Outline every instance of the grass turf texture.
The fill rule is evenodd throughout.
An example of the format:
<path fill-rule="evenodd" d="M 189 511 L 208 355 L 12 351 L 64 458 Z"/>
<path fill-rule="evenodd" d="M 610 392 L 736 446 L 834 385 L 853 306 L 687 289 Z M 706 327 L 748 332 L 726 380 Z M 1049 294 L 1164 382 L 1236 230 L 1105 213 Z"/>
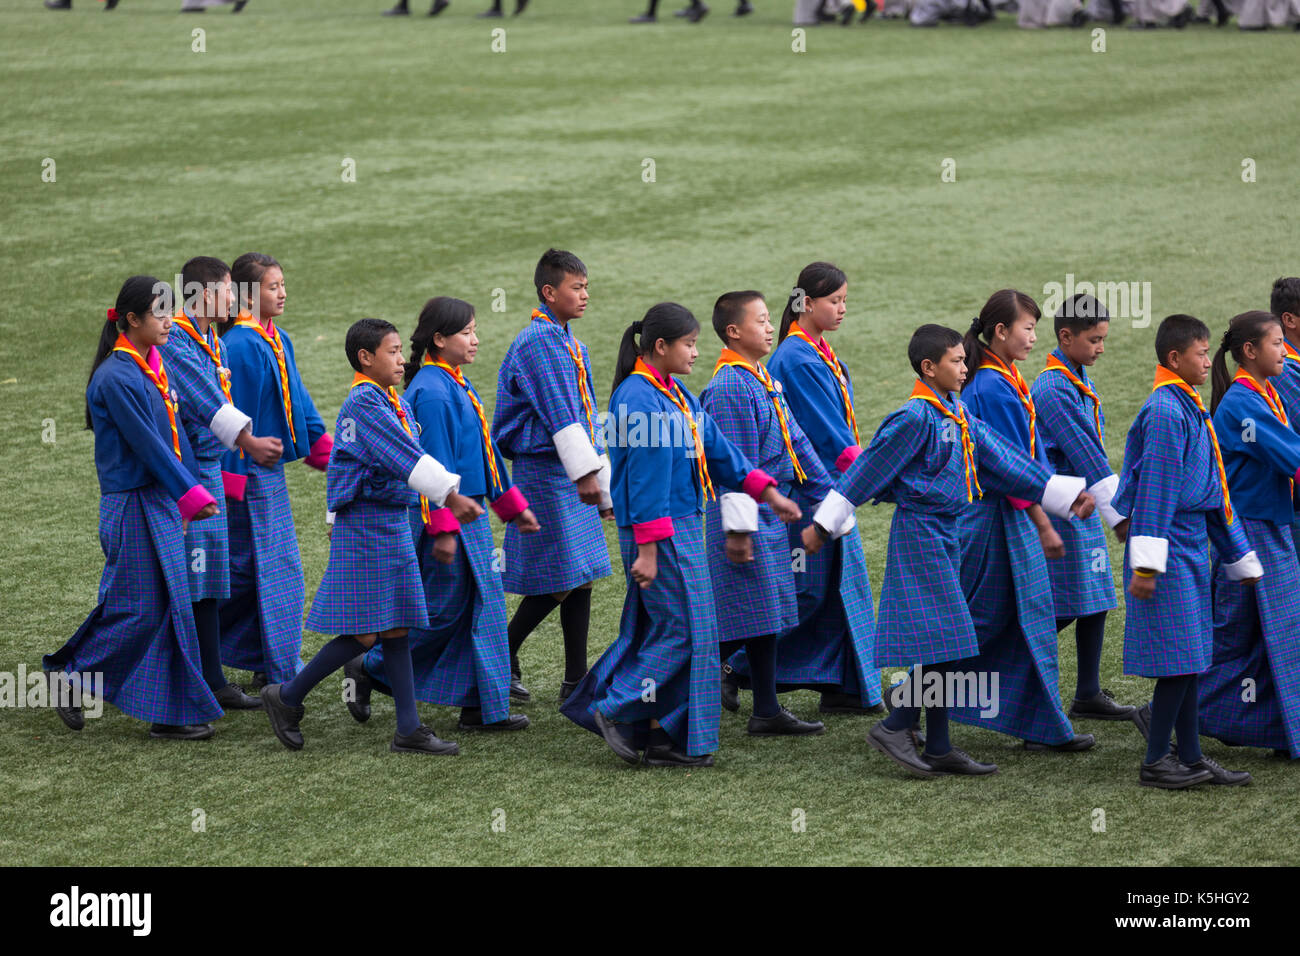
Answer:
<path fill-rule="evenodd" d="M 70 15 L 4 0 L 1 178 L 0 531 L 0 669 L 11 671 L 60 646 L 93 605 L 100 567 L 92 436 L 79 426 L 86 371 L 105 310 L 127 274 L 173 275 L 190 255 L 270 251 L 285 265 L 287 315 L 303 376 L 330 428 L 351 376 L 341 345 L 345 327 L 366 314 L 392 319 L 407 337 L 426 297 L 451 293 L 476 303 L 483 348 L 470 373 L 491 405 L 496 365 L 532 306 L 531 268 L 548 244 L 575 250 L 590 266 L 592 305 L 576 331 L 590 346 L 603 407 L 620 332 L 656 300 L 681 300 L 706 323 L 692 390 L 706 383 L 718 346 L 706 324 L 716 294 L 747 286 L 767 290 L 774 313 L 805 262 L 831 258 L 850 275 L 849 317 L 833 343 L 855 373 L 863 440 L 911 388 L 904 344 L 917 323 L 939 320 L 963 330 L 991 290 L 1078 279 L 1152 282 L 1152 327 L 1117 320 L 1096 375 L 1107 403 L 1111 457 L 1119 465 L 1124 431 L 1150 387 L 1154 325 L 1167 312 L 1192 311 L 1220 331 L 1231 314 L 1265 306 L 1272 279 L 1295 271 L 1292 209 L 1300 167 L 1285 110 L 1296 98 L 1294 36 L 1199 29 L 1144 33 L 1109 28 L 1107 53 L 1092 53 L 1089 31 L 1018 32 L 1008 16 L 992 27 L 915 31 L 898 22 L 808 30 L 808 53 L 792 53 L 788 0 L 733 23 L 723 3 L 704 24 L 624 25 L 638 4 L 538 0 L 521 20 L 475 21 L 478 4 L 459 0 L 437 21 L 380 19 L 385 0 L 256 1 L 240 16 L 177 17 L 175 0 L 127 1 L 111 16 L 85 0 Z M 1297 789 L 1296 767 L 1206 740 L 1208 754 L 1256 774 L 1254 787 L 1171 794 L 1137 787 L 1143 742 L 1131 724 L 1083 724 L 1101 743 L 1085 755 L 1029 755 L 1001 736 L 954 725 L 954 743 L 1002 766 L 992 780 L 909 780 L 862 740 L 871 719 L 832 718 L 820 739 L 750 740 L 741 716 L 724 714 L 717 769 L 695 772 L 633 770 L 557 713 L 560 631 L 554 614 L 522 652 L 532 728 L 509 736 L 459 734 L 461 757 L 435 760 L 387 754 L 393 706 L 380 696 L 368 726 L 347 717 L 334 678 L 308 698 L 303 753 L 282 749 L 260 713 L 231 713 L 207 744 L 150 742 L 143 726 L 112 711 L 74 735 L 47 710 L 0 713 L 0 857 L 9 863 L 701 863 L 1294 864 Z M 325 569 L 324 476 L 293 465 L 290 482 L 310 595 Z M 1110 618 L 1102 682 L 1128 703 L 1147 699 L 1151 681 L 1121 676 L 1122 611 Z M 621 571 L 596 586 L 591 659 L 615 636 L 624 592 Z M 878 596 L 891 508 L 858 513 Z M 455 710 L 424 706 L 424 720 L 453 737 Z M 1073 690 L 1073 636 L 1062 640 L 1062 693 Z M 1046 323 L 1026 372 L 1041 368 L 1052 335 Z M 817 697 L 805 691 L 784 701 L 811 716 Z M 490 51 L 491 29 L 507 29 L 507 53 Z M 957 182 L 940 182 L 943 159 L 956 159 Z M 1245 157 L 1258 162 L 1258 183 L 1242 183 Z M 43 158 L 57 161 L 57 183 L 41 181 Z M 206 53 L 190 52 L 196 27 L 206 30 Z M 341 181 L 343 159 L 356 160 L 356 183 Z M 1105 809 L 1106 832 L 1093 832 L 1093 808 Z M 206 811 L 206 832 L 192 832 L 194 809 Z M 54 419 L 56 441 L 42 442 L 43 419 Z"/>

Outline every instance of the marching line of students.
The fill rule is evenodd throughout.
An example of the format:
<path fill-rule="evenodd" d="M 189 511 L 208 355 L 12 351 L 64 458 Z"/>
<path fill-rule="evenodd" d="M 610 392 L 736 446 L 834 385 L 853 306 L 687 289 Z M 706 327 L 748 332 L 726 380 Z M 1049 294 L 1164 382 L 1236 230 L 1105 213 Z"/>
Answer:
<path fill-rule="evenodd" d="M 1057 345 L 1031 387 L 1017 368 L 1034 347 L 1040 312 L 1032 297 L 1008 288 L 993 294 L 965 334 L 931 323 L 916 329 L 907 352 L 918 381 L 864 447 L 849 372 L 827 339 L 846 316 L 847 276 L 829 262 L 810 263 L 784 305 L 778 344 L 763 295 L 752 290 L 722 294 L 711 319 L 723 350 L 699 399 L 680 384 L 698 359 L 699 321 L 681 304 L 660 302 L 623 333 L 607 415 L 599 413 L 588 351 L 570 328 L 588 307 L 587 268 L 575 255 L 548 249 L 534 271 L 539 303 L 502 362 L 492 423 L 465 372 L 479 349 L 473 305 L 447 296 L 428 300 L 405 358 L 396 326 L 366 318 L 349 327 L 344 349 L 355 374 L 331 438 L 302 381 L 281 318 L 286 300 L 283 270 L 271 256 L 195 257 L 182 268 L 185 307 L 173 314 L 169 289 L 148 275 L 128 278 L 104 326 L 87 390 L 87 424 L 95 433 L 105 567 L 96 608 L 66 645 L 43 660 L 51 681 L 75 685 L 81 673 L 104 673 L 104 698 L 166 739 L 205 739 L 225 709 L 263 709 L 282 744 L 300 750 L 306 694 L 329 675 L 342 670 L 348 712 L 366 722 L 376 689 L 397 706 L 392 751 L 453 755 L 460 748 L 420 722 L 417 701 L 460 707 L 459 730 L 514 731 L 529 725 L 509 704 L 529 701 L 517 659 L 524 639 L 558 606 L 565 645 L 561 711 L 632 764 L 711 767 L 723 709 L 737 710 L 740 687 L 752 689 L 751 736 L 815 736 L 825 729 L 781 707 L 779 691 L 819 689 L 822 713 L 891 713 L 869 730 L 868 744 L 917 777 L 997 772 L 951 744 L 949 719 L 1021 738 L 1027 751 L 1085 751 L 1096 743 L 1071 720 L 1133 721 L 1149 741 L 1138 782 L 1164 788 L 1250 782 L 1201 753 L 1199 735 L 1300 757 L 1300 575 L 1295 487 L 1300 467 L 1300 279 L 1278 279 L 1270 308 L 1234 317 L 1211 362 L 1208 327 L 1192 316 L 1168 316 L 1156 332 L 1156 384 L 1129 431 L 1120 477 L 1108 465 L 1103 405 L 1088 369 L 1104 351 L 1110 316 L 1092 296 L 1073 296 L 1054 316 Z M 300 661 L 306 591 L 282 464 L 298 459 L 326 471 L 330 559 L 304 625 L 333 638 L 305 665 Z M 1125 673 L 1156 679 L 1151 701 L 1136 709 L 1101 688 L 1102 635 L 1115 595 L 1103 524 L 1125 545 Z M 586 659 L 592 585 L 611 571 L 602 518 L 616 524 L 627 592 L 618 636 L 589 669 Z M 895 503 L 878 614 L 874 614 L 855 508 L 866 501 Z M 1058 634 L 1074 623 L 1079 672 L 1068 714 L 1058 693 Z M 963 680 L 992 677 L 995 703 L 950 692 Z M 506 524 L 503 570 L 499 569 L 485 504 Z M 252 671 L 260 699 L 225 679 L 223 666 Z M 883 696 L 879 667 L 915 668 Z M 69 728 L 85 726 L 78 706 L 55 707 Z M 1214 370 L 1210 410 L 1196 390 Z M 524 598 L 507 623 L 505 591 Z"/>

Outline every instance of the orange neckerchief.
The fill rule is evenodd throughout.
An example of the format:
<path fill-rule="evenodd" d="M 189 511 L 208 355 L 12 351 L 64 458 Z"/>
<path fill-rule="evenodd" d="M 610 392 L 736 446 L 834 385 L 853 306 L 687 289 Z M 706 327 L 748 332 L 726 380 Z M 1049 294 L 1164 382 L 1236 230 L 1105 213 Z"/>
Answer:
<path fill-rule="evenodd" d="M 211 325 L 207 333 L 212 336 L 211 344 L 196 328 L 182 311 L 176 315 L 173 320 L 174 324 L 178 325 L 193 339 L 202 347 L 217 368 L 220 386 L 227 401 L 233 404 L 230 382 L 231 378 L 230 371 L 224 364 L 223 347 L 220 338 L 214 335 Z"/>
<path fill-rule="evenodd" d="M 1289 420 L 1283 404 L 1273 385 L 1265 379 L 1262 389 L 1259 382 L 1246 372 L 1239 369 L 1234 376 L 1233 383 L 1241 382 L 1245 386 L 1254 390 L 1263 397 L 1270 409 L 1283 426 L 1289 426 Z M 1294 495 L 1294 476 L 1290 480 L 1293 497 Z"/>
<path fill-rule="evenodd" d="M 668 398 L 684 416 L 692 434 L 696 455 L 698 479 L 706 502 L 710 500 L 716 500 L 716 495 L 709 475 L 702 441 L 699 435 L 697 424 L 693 417 L 677 383 L 673 381 L 671 390 L 666 387 L 655 372 L 638 356 L 632 374 L 642 376 L 651 383 L 656 390 Z"/>
<path fill-rule="evenodd" d="M 1092 400 L 1094 407 L 1094 418 L 1097 430 L 1098 442 L 1102 442 L 1101 436 L 1102 432 L 1099 398 L 1093 389 L 1074 373 L 1066 364 L 1062 362 L 1053 354 L 1049 354 L 1044 371 L 1055 370 L 1062 372 L 1073 385 L 1083 394 Z"/>
<path fill-rule="evenodd" d="M 835 376 L 840 388 L 844 405 L 846 423 L 852 431 L 855 444 L 861 444 L 857 422 L 843 367 L 829 343 L 823 337 L 821 341 L 825 348 L 819 347 L 795 321 L 790 325 L 789 334 L 801 339 L 810 345 Z"/>
<path fill-rule="evenodd" d="M 1223 493 L 1223 506 L 1226 523 L 1231 524 L 1234 518 L 1222 455 L 1213 423 L 1198 392 L 1177 374 L 1162 365 L 1157 365 L 1152 393 L 1164 386 L 1172 386 L 1190 396 L 1200 411 L 1208 430 L 1215 456 Z"/>
<path fill-rule="evenodd" d="M 563 325 L 552 317 L 547 311 L 537 308 L 531 314 L 532 319 L 542 318 L 558 327 L 564 336 L 564 342 L 576 369 L 578 388 L 589 428 L 589 438 L 595 445 L 594 412 L 590 397 L 586 369 L 579 352 L 573 345 L 570 335 L 564 334 L 567 330 Z"/>
<path fill-rule="evenodd" d="M 381 391 L 392 407 L 406 433 L 414 439 L 414 434 L 394 387 L 385 389 L 376 382 L 357 371 L 350 386 L 350 390 L 362 385 L 369 384 Z M 430 509 L 428 500 L 426 496 L 420 495 L 421 516 L 426 526 L 430 523 Z"/>
<path fill-rule="evenodd" d="M 764 385 L 773 403 L 784 443 L 793 465 L 797 480 L 802 483 L 807 479 L 795 452 L 789 430 L 785 412 L 773 379 L 767 369 L 760 363 L 751 364 L 737 353 L 724 347 L 712 373 L 716 376 L 720 369 L 726 366 L 741 368 L 753 375 Z"/>
<path fill-rule="evenodd" d="M 1036 441 L 1036 411 L 1029 386 L 1015 365 L 1009 365 L 1001 360 L 991 349 L 985 348 L 985 362 L 979 366 L 978 370 L 991 369 L 998 373 L 1011 383 L 1027 413 L 1029 420 L 1029 457 L 1035 457 Z"/>
<path fill-rule="evenodd" d="M 1300 354 L 1290 343 L 1290 342 L 1284 339 L 1285 358 L 1300 364 Z"/>
<path fill-rule="evenodd" d="M 261 323 L 248 312 L 239 312 L 235 325 L 251 328 L 265 341 L 270 345 L 274 353 L 279 370 L 284 410 L 292 441 L 296 444 L 296 433 L 293 420 L 289 378 L 285 353 L 278 330 L 272 322 L 273 332 L 269 334 Z"/>
<path fill-rule="evenodd" d="M 482 405 L 459 367 L 455 367 L 426 353 L 421 366 L 434 366 L 447 372 L 457 384 L 464 389 L 477 415 L 480 424 L 485 456 L 489 465 L 492 487 L 497 495 L 504 491 L 497 466 L 495 453 L 491 442 L 490 431 Z"/>
<path fill-rule="evenodd" d="M 119 334 L 112 351 L 126 353 L 150 380 L 162 396 L 168 415 L 171 429 L 173 450 L 178 460 L 182 460 L 182 455 L 176 417 L 177 405 L 171 397 L 167 374 L 160 356 L 158 372 L 156 374 L 123 333 Z"/>
<path fill-rule="evenodd" d="M 961 431 L 961 436 L 968 502 L 973 501 L 975 497 L 982 498 L 982 489 L 979 483 L 975 463 L 974 446 L 964 408 L 959 405 L 961 411 L 960 415 L 953 413 L 929 386 L 919 380 L 915 384 L 909 398 L 929 402 L 947 418 L 959 424 Z"/>

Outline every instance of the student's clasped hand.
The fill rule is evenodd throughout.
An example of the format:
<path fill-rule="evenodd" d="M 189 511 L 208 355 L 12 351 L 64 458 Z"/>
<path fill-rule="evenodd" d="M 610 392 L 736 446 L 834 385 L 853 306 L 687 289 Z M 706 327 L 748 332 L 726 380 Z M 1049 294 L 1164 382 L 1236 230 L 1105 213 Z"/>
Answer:
<path fill-rule="evenodd" d="M 187 530 L 190 521 L 196 521 L 205 519 L 219 514 L 216 502 L 210 502 L 194 515 L 192 519 L 183 520 L 183 532 Z"/>
<path fill-rule="evenodd" d="M 597 476 L 598 472 L 593 472 L 575 481 L 580 500 L 585 504 L 592 505 L 601 505 L 601 491 Z"/>
<path fill-rule="evenodd" d="M 1133 573 L 1127 591 L 1132 597 L 1142 600 L 1148 600 L 1153 597 L 1156 586 L 1156 579 L 1154 575 L 1144 576 Z"/>
<path fill-rule="evenodd" d="M 1085 519 L 1091 516 L 1095 507 L 1095 498 L 1089 491 L 1081 491 L 1070 508 L 1070 510 L 1075 516 L 1081 519 Z"/>
<path fill-rule="evenodd" d="M 824 543 L 814 524 L 809 524 L 801 534 L 801 541 L 804 549 L 807 554 L 816 554 L 822 547 Z"/>
<path fill-rule="evenodd" d="M 740 564 L 751 563 L 753 558 L 752 535 L 747 532 L 727 532 L 726 537 L 726 551 L 728 559 L 733 563 Z"/>
<path fill-rule="evenodd" d="M 512 520 L 517 529 L 522 533 L 530 534 L 538 532 L 541 528 L 540 524 L 531 509 L 526 509 Z"/>
<path fill-rule="evenodd" d="M 762 500 L 769 504 L 780 519 L 785 523 L 789 524 L 798 521 L 802 516 L 801 510 L 795 502 L 781 494 L 774 485 L 770 485 L 763 491 Z"/>
<path fill-rule="evenodd" d="M 451 564 L 455 558 L 457 547 L 457 537 L 455 533 L 449 532 L 444 532 L 435 536 L 432 552 L 434 558 L 440 563 L 447 565 Z"/>
<path fill-rule="evenodd" d="M 484 513 L 484 509 L 473 499 L 457 492 L 452 492 L 447 495 L 444 506 L 450 509 L 453 515 L 460 524 L 467 524 L 475 520 Z"/>
<path fill-rule="evenodd" d="M 281 440 L 272 436 L 254 437 L 247 428 L 236 438 L 236 446 L 240 448 L 260 466 L 266 468 L 272 468 L 278 463 L 282 454 L 282 445 Z"/>

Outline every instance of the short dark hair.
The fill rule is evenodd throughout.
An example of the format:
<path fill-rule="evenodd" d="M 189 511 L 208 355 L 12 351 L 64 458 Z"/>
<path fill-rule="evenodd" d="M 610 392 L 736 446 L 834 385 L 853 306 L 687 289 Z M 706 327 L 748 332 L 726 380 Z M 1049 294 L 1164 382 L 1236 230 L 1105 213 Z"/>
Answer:
<path fill-rule="evenodd" d="M 1100 323 L 1110 321 L 1110 315 L 1104 304 L 1090 294 L 1078 293 L 1063 302 L 1054 316 L 1054 327 L 1057 337 L 1065 328 L 1077 333 L 1094 327 Z"/>
<path fill-rule="evenodd" d="M 1276 279 L 1272 288 L 1270 303 L 1270 311 L 1279 316 L 1287 311 L 1300 317 L 1300 277 L 1285 277 Z"/>
<path fill-rule="evenodd" d="M 204 292 L 211 285 L 221 282 L 223 278 L 231 273 L 231 269 L 223 260 L 208 256 L 198 256 L 190 259 L 181 267 L 181 288 L 176 290 L 181 303 L 186 305 L 190 304 L 195 293 L 200 301 Z"/>
<path fill-rule="evenodd" d="M 1186 314 L 1173 314 L 1163 319 L 1157 330 L 1155 338 L 1155 349 L 1159 363 L 1163 365 L 1170 352 L 1183 352 L 1196 342 L 1203 341 L 1210 342 L 1210 331 L 1207 325 L 1197 318 Z"/>
<path fill-rule="evenodd" d="M 949 350 L 964 343 L 962 334 L 950 328 L 936 324 L 923 324 L 914 331 L 908 346 L 908 358 L 917 376 L 922 376 L 921 364 L 925 359 L 938 363 Z"/>
<path fill-rule="evenodd" d="M 363 318 L 354 323 L 347 331 L 345 341 L 345 349 L 349 363 L 357 371 L 363 371 L 358 356 L 359 351 L 364 350 L 376 352 L 383 341 L 390 334 L 399 334 L 397 328 L 390 322 L 374 318 Z"/>
<path fill-rule="evenodd" d="M 570 252 L 551 248 L 542 255 L 535 269 L 534 282 L 539 301 L 543 299 L 542 290 L 544 286 L 558 287 L 567 275 L 587 276 L 586 266 L 578 257 Z"/>
<path fill-rule="evenodd" d="M 712 323 L 715 332 L 725 345 L 730 344 L 726 334 L 726 329 L 729 325 L 738 324 L 742 317 L 746 308 L 752 301 L 764 299 L 763 294 L 755 290 L 744 290 L 725 293 L 716 300 L 713 310 Z"/>

